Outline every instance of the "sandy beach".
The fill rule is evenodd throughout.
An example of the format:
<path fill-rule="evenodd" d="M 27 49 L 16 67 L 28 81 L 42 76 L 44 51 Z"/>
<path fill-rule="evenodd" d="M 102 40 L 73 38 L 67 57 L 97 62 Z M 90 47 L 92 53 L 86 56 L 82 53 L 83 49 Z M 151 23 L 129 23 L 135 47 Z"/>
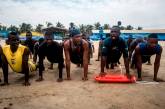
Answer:
<path fill-rule="evenodd" d="M 154 60 L 155 56 L 152 56 L 151 63 L 152 61 L 152 66 L 144 64 L 142 73 L 144 81 L 149 81 L 146 83 L 122 84 L 114 83 L 108 84 L 98 83 L 93 80 L 94 76 L 98 74 L 100 70 L 100 61 L 94 61 L 97 59 L 98 41 L 94 42 L 95 46 L 95 51 L 94 56 L 91 60 L 92 65 L 89 65 L 89 80 L 85 82 L 81 80 L 83 72 L 82 68 L 77 68 L 75 65 L 71 64 L 71 74 L 72 80 L 70 81 L 64 80 L 62 83 L 55 82 L 58 76 L 58 71 L 56 63 L 53 70 L 48 69 L 49 64 L 45 59 L 45 65 L 46 69 L 44 72 L 44 76 L 45 80 L 41 82 L 37 82 L 35 81 L 38 76 L 38 71 L 34 72 L 35 74 L 30 78 L 31 86 L 27 87 L 21 85 L 24 80 L 24 76 L 20 74 L 14 73 L 10 70 L 9 79 L 10 85 L 8 86 L 0 87 L 0 109 L 8 108 L 6 109 L 165 109 L 165 82 L 153 82 L 153 68 Z M 165 51 L 163 50 L 160 67 L 158 73 L 158 77 L 165 80 L 165 66 L 164 68 L 165 62 Z M 136 70 L 130 69 L 130 73 L 136 75 Z M 125 71 L 123 61 L 121 57 L 121 63 L 124 73 Z M 165 42 L 158 42 L 163 46 L 164 50 L 165 48 Z M 65 80 L 66 74 L 65 68 L 63 74 Z M 120 70 L 119 67 L 116 67 L 115 70 Z M 0 74 L 2 71 L 0 68 Z"/>

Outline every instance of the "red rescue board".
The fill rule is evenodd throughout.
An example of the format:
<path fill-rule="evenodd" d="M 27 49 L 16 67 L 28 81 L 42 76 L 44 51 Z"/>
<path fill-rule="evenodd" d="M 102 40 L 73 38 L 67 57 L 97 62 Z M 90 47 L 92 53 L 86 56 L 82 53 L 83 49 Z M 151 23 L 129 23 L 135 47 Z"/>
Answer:
<path fill-rule="evenodd" d="M 116 75 L 117 74 L 113 75 L 115 74 L 111 75 L 113 74 L 107 74 L 104 76 L 97 76 L 96 75 L 95 80 L 99 82 L 110 83 L 135 83 L 136 81 L 136 77 L 135 76 L 131 76 L 129 79 L 126 75 L 120 75 L 122 74 Z"/>

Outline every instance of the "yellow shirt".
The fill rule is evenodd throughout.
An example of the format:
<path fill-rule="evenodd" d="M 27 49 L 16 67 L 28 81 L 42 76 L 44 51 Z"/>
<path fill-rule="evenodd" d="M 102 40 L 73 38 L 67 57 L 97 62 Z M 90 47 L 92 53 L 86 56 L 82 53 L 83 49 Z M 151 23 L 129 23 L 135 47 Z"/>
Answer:
<path fill-rule="evenodd" d="M 26 47 L 27 46 L 24 46 L 20 44 L 19 45 L 17 51 L 13 53 L 10 48 L 10 45 L 6 45 L 2 47 L 4 55 L 5 55 L 8 62 L 8 63 L 14 72 L 22 72 L 22 58 L 24 51 Z"/>

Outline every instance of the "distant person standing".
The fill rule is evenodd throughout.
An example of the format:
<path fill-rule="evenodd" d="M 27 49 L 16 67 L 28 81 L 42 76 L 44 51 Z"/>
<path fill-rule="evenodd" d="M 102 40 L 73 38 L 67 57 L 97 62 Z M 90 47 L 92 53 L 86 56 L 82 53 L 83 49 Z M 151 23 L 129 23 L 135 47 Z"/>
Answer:
<path fill-rule="evenodd" d="M 100 61 L 101 53 L 103 45 L 103 41 L 104 41 L 103 35 L 100 35 L 99 45 L 98 49 L 98 53 L 97 60 L 95 61 Z"/>
<path fill-rule="evenodd" d="M 131 51 L 129 49 L 130 45 L 133 40 L 133 39 L 132 35 L 129 35 L 128 38 L 127 43 L 128 47 L 128 51 Z"/>
<path fill-rule="evenodd" d="M 88 63 L 90 64 L 88 65 L 91 65 L 90 60 L 90 58 L 93 58 L 93 54 L 95 50 L 93 42 L 90 38 L 91 37 L 88 37 L 84 34 L 82 34 L 82 38 L 86 40 L 88 43 L 89 47 L 89 51 L 88 58 L 89 56 L 88 60 L 89 59 Z"/>
<path fill-rule="evenodd" d="M 28 46 L 32 54 L 34 53 L 34 48 L 33 50 L 34 46 L 34 45 L 37 41 L 33 39 L 32 38 L 32 33 L 29 31 L 27 31 L 26 34 L 26 39 L 23 43 L 23 45 L 27 46 L 27 48 Z"/>
<path fill-rule="evenodd" d="M 39 55 L 39 51 L 37 50 L 39 50 L 39 46 L 44 42 L 44 38 L 40 38 L 41 39 L 37 40 L 39 41 L 34 44 L 34 48 L 33 52 L 34 50 L 33 57 L 33 62 L 35 62 L 36 63 L 38 55 Z"/>

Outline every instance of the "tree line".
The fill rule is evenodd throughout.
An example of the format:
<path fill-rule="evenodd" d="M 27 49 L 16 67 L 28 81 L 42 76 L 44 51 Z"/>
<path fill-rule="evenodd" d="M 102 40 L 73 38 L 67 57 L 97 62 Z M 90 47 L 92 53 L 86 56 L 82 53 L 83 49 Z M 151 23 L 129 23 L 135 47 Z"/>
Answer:
<path fill-rule="evenodd" d="M 124 26 L 123 26 L 121 21 L 118 21 L 116 25 L 112 25 L 112 26 L 108 24 L 101 25 L 100 22 L 97 22 L 92 25 L 90 24 L 85 25 L 85 24 L 76 25 L 72 22 L 71 21 L 70 26 L 72 25 L 73 27 L 73 25 L 78 27 L 82 33 L 89 34 L 93 33 L 92 32 L 92 30 L 96 29 L 97 31 L 101 26 L 104 29 L 109 29 L 114 26 L 116 26 L 120 27 L 121 30 L 131 30 L 135 29 L 138 30 L 142 30 L 142 26 L 141 28 L 140 26 L 136 28 L 130 25 Z M 42 30 L 44 26 L 43 24 L 39 24 L 34 27 L 36 28 L 33 28 L 33 26 L 31 24 L 23 22 L 23 23 L 18 26 L 18 27 L 14 25 L 10 25 L 9 27 L 4 26 L 0 24 L 0 31 L 16 31 L 20 33 L 28 31 L 33 31 L 42 32 Z M 61 28 L 65 28 L 65 27 L 61 22 L 57 22 L 54 26 L 54 24 L 50 22 L 46 22 L 46 27 L 50 27 L 52 26 Z"/>

